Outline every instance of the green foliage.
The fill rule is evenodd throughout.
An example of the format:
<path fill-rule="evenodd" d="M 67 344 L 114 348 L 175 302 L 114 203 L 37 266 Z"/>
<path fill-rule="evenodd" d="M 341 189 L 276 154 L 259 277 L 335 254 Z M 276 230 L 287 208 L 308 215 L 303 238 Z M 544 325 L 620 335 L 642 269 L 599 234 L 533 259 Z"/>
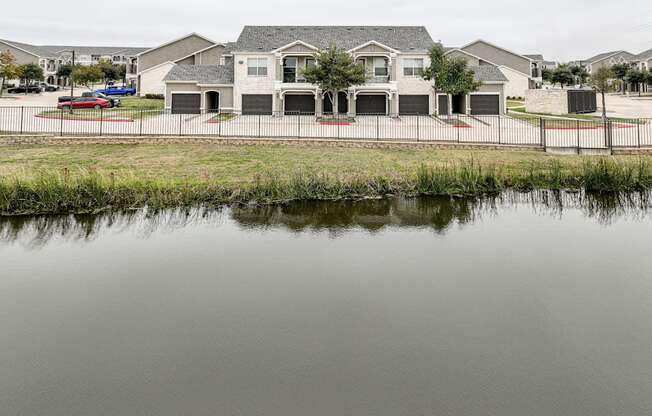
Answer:
<path fill-rule="evenodd" d="M 614 64 L 611 68 L 612 74 L 613 72 L 613 77 L 622 81 L 624 81 L 627 76 L 628 72 L 630 71 L 631 67 L 629 64 L 625 63 L 622 63 L 618 64 Z"/>
<path fill-rule="evenodd" d="M 564 86 L 571 85 L 575 82 L 575 77 L 571 71 L 571 68 L 566 64 L 561 64 L 553 71 L 551 81 L 553 85 L 560 84 L 561 88 L 564 88 Z"/>
<path fill-rule="evenodd" d="M 92 85 L 101 81 L 103 76 L 101 69 L 97 66 L 93 65 L 91 66 L 76 66 L 72 73 L 72 78 L 75 83 L 85 86 L 89 89 L 92 89 Z"/>
<path fill-rule="evenodd" d="M 95 66 L 100 70 L 101 74 L 102 80 L 105 86 L 111 81 L 115 81 L 121 78 L 120 77 L 118 71 L 118 67 L 108 60 L 102 58 Z"/>
<path fill-rule="evenodd" d="M 334 98 L 339 91 L 346 90 L 352 86 L 361 85 L 367 81 L 367 75 L 364 66 L 355 63 L 351 55 L 343 49 L 332 46 L 324 50 L 319 51 L 315 57 L 316 64 L 303 69 L 302 73 L 307 82 L 313 84 L 318 85 L 321 90 L 327 93 L 332 104 L 334 102 Z M 333 110 L 337 111 L 336 106 L 333 104 Z"/>
<path fill-rule="evenodd" d="M 553 70 L 547 68 L 543 68 L 542 71 L 542 77 L 543 81 L 550 83 L 552 83 Z"/>
<path fill-rule="evenodd" d="M 439 45 L 435 45 L 430 51 L 430 66 L 423 71 L 422 78 L 429 81 L 433 81 L 434 87 L 437 91 L 441 91 L 452 95 L 465 94 L 478 90 L 482 83 L 475 80 L 474 72 L 468 68 L 467 61 L 462 58 L 450 58 L 445 55 L 443 47 Z"/>
<path fill-rule="evenodd" d="M 575 82 L 581 85 L 585 84 L 587 80 L 589 77 L 589 73 L 588 73 L 583 65 L 570 65 L 569 69 L 575 80 Z"/>
<path fill-rule="evenodd" d="M 4 86 L 7 79 L 12 79 L 18 77 L 18 74 L 15 57 L 13 55 L 10 51 L 4 51 L 0 53 L 0 77 L 1 81 L 0 86 L 0 97 L 4 89 Z"/>
<path fill-rule="evenodd" d="M 599 93 L 601 94 L 602 100 L 602 117 L 606 120 L 607 116 L 605 94 L 609 92 L 610 86 L 610 82 L 614 76 L 612 69 L 605 67 L 600 67 L 591 77 L 590 79 L 592 87 Z"/>
<path fill-rule="evenodd" d="M 74 69 L 73 65 L 69 64 L 66 64 L 59 67 L 56 73 L 57 77 L 62 78 L 70 78 Z"/>
<path fill-rule="evenodd" d="M 648 73 L 642 71 L 637 68 L 631 68 L 626 77 L 625 81 L 638 87 L 639 96 L 641 92 L 641 84 L 647 83 L 648 77 Z"/>
<path fill-rule="evenodd" d="M 40 81 L 44 79 L 44 74 L 43 69 L 38 65 L 33 63 L 21 65 L 17 67 L 17 74 L 20 79 L 24 80 L 26 84 L 30 84 L 33 81 Z"/>

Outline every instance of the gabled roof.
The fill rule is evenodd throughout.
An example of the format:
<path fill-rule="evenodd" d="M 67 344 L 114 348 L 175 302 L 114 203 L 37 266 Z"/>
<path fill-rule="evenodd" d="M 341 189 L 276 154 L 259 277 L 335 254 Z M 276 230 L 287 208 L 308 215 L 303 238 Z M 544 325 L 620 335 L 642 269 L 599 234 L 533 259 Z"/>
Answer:
<path fill-rule="evenodd" d="M 204 40 L 213 44 L 221 44 L 220 42 L 216 42 L 212 40 L 207 38 L 204 36 L 194 32 L 176 39 L 174 39 L 165 43 L 152 48 L 147 49 L 137 54 L 139 56 L 147 53 L 161 48 L 177 42 L 191 37 L 198 37 Z"/>
<path fill-rule="evenodd" d="M 618 50 L 620 51 L 614 51 L 602 53 L 581 61 L 588 64 L 592 64 L 620 54 L 623 54 L 630 59 L 634 59 L 635 55 L 629 52 L 622 50 Z"/>
<path fill-rule="evenodd" d="M 532 59 L 526 56 L 510 50 L 492 43 L 483 39 L 478 39 L 476 40 L 471 42 L 461 47 L 460 49 L 464 49 L 477 43 L 483 43 L 490 46 L 508 53 L 528 60 L 532 60 Z"/>
<path fill-rule="evenodd" d="M 640 60 L 647 60 L 652 59 L 652 49 L 650 49 L 648 50 L 643 52 L 637 55 L 636 55 L 635 59 Z"/>
<path fill-rule="evenodd" d="M 544 58 L 542 54 L 523 54 L 524 57 L 532 59 L 534 61 L 544 61 Z"/>
<path fill-rule="evenodd" d="M 374 41 L 402 52 L 414 52 L 425 53 L 435 44 L 425 27 L 421 26 L 245 26 L 242 31 L 236 43 L 234 51 L 239 52 L 271 52 L 283 46 L 299 40 L 321 49 L 334 45 L 346 50 L 350 50 L 368 42 Z"/>
<path fill-rule="evenodd" d="M 53 54 L 41 47 L 29 44 L 7 40 L 0 39 L 0 42 L 14 47 L 37 57 L 49 57 Z"/>
<path fill-rule="evenodd" d="M 192 65 L 178 64 L 173 67 L 165 77 L 163 81 L 194 81 L 200 84 L 232 84 L 234 81 L 234 67 L 232 62 L 228 65 Z"/>
<path fill-rule="evenodd" d="M 508 80 L 498 67 L 491 65 L 481 65 L 479 66 L 473 66 L 469 67 L 474 73 L 474 77 L 476 81 L 487 82 L 507 82 Z"/>

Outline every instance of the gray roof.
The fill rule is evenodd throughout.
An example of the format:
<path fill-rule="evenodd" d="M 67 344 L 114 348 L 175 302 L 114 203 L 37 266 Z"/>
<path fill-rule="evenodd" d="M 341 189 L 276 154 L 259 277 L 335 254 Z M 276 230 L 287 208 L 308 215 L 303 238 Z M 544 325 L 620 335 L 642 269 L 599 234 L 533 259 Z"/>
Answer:
<path fill-rule="evenodd" d="M 178 64 L 173 67 L 164 78 L 164 81 L 194 81 L 201 84 L 232 84 L 234 81 L 234 69 L 232 61 L 230 65 L 194 65 Z"/>
<path fill-rule="evenodd" d="M 115 55 L 120 55 L 133 56 L 149 48 L 139 47 L 109 46 L 81 46 L 59 45 L 34 45 L 8 40 L 0 40 L 1 41 L 19 48 L 41 57 L 56 57 L 60 55 L 65 51 L 74 50 L 77 55 L 102 55 L 106 56 Z"/>
<path fill-rule="evenodd" d="M 468 67 L 474 72 L 476 82 L 477 81 L 486 82 L 507 82 L 508 80 L 505 75 L 501 72 L 499 68 L 493 65 L 482 65 L 478 66 L 472 66 Z"/>
<path fill-rule="evenodd" d="M 525 54 L 522 56 L 524 56 L 531 59 L 535 61 L 544 61 L 544 58 L 542 54 Z"/>
<path fill-rule="evenodd" d="M 645 60 L 652 59 L 652 49 L 650 49 L 641 53 L 636 56 L 636 59 L 641 60 Z"/>
<path fill-rule="evenodd" d="M 589 58 L 582 61 L 584 63 L 593 63 L 599 61 L 600 61 L 613 55 L 622 54 L 629 57 L 631 60 L 635 57 L 632 53 L 622 50 L 618 51 L 614 51 L 602 53 Z"/>
<path fill-rule="evenodd" d="M 421 26 L 245 26 L 238 39 L 234 50 L 240 52 L 269 52 L 299 40 L 319 48 L 326 48 L 332 45 L 348 50 L 371 41 L 375 41 L 392 48 L 404 52 L 426 52 L 435 44 L 425 27 Z"/>
<path fill-rule="evenodd" d="M 39 57 L 48 57 L 53 56 L 49 51 L 41 47 L 33 45 L 8 40 L 0 39 L 0 41 L 13 46 L 19 49 L 21 49 L 33 54 Z"/>
<path fill-rule="evenodd" d="M 60 45 L 44 45 L 39 48 L 49 51 L 51 54 L 58 55 L 65 51 L 74 50 L 77 55 L 99 55 L 103 56 L 118 55 L 134 56 L 148 49 L 144 47 L 105 46 L 82 46 Z"/>

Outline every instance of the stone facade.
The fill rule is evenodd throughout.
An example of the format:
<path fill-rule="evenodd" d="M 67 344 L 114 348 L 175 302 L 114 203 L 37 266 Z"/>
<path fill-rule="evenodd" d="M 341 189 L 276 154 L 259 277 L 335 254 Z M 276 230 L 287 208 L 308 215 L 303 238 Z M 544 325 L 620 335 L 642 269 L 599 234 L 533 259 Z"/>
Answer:
<path fill-rule="evenodd" d="M 559 115 L 568 114 L 568 90 L 555 89 L 543 90 L 538 90 L 532 89 L 526 91 L 525 98 L 525 103 L 526 111 L 532 113 L 541 113 Z"/>

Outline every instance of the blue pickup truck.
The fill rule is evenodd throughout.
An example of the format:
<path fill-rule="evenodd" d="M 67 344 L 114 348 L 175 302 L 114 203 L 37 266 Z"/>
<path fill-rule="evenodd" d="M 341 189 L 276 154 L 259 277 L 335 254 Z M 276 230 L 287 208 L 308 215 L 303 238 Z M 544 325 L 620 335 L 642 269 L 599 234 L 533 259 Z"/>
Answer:
<path fill-rule="evenodd" d="M 111 86 L 105 89 L 94 90 L 96 93 L 100 93 L 109 96 L 131 96 L 136 94 L 136 88 L 119 87 Z"/>

